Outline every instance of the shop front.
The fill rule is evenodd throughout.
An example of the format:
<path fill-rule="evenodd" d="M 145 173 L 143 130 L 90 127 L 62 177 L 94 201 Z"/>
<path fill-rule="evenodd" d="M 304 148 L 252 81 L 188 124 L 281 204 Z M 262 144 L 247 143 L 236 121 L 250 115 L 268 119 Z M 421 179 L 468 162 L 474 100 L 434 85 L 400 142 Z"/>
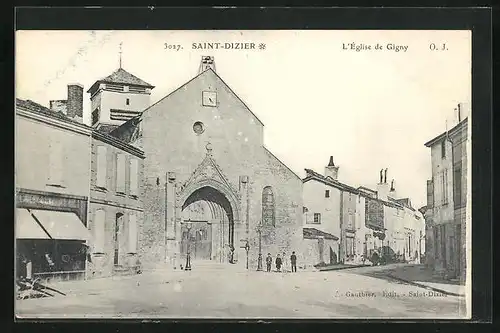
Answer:
<path fill-rule="evenodd" d="M 22 278 L 48 280 L 56 279 L 63 280 L 81 279 L 85 278 L 85 267 L 89 257 L 87 253 L 87 242 L 91 235 L 78 216 L 74 212 L 16 208 L 16 227 L 15 231 L 16 241 L 16 254 L 17 258 L 16 273 L 16 278 Z"/>

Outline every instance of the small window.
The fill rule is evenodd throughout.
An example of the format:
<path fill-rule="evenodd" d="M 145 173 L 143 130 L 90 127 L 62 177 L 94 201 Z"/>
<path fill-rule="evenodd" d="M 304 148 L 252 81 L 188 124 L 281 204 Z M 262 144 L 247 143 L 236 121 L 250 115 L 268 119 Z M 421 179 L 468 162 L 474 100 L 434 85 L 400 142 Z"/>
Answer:
<path fill-rule="evenodd" d="M 319 213 L 314 213 L 314 223 L 319 224 L 321 223 L 321 214 Z"/>
<path fill-rule="evenodd" d="M 126 105 L 130 105 L 130 99 L 128 98 L 126 98 Z"/>
<path fill-rule="evenodd" d="M 441 155 L 443 159 L 446 158 L 446 142 L 444 139 L 441 144 Z"/>
<path fill-rule="evenodd" d="M 330 191 L 329 190 L 325 190 L 325 198 L 329 198 L 330 196 Z"/>

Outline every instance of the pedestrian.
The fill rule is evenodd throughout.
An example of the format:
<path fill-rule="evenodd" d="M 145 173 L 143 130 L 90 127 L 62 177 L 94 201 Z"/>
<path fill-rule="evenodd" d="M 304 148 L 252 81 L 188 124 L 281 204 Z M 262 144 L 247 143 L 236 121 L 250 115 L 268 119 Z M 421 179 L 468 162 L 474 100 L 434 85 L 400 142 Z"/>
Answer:
<path fill-rule="evenodd" d="M 296 265 L 297 258 L 294 251 L 293 251 L 291 256 L 290 259 L 292 272 L 297 272 L 297 268 Z"/>
<path fill-rule="evenodd" d="M 266 258 L 267 273 L 268 272 L 272 271 L 271 270 L 272 260 L 271 254 L 269 252 Z"/>
<path fill-rule="evenodd" d="M 275 261 L 277 271 L 279 272 L 281 271 L 282 261 L 282 257 L 281 259 L 280 254 L 277 254 L 276 263 Z"/>
<path fill-rule="evenodd" d="M 282 256 L 282 270 L 283 272 L 287 272 L 288 267 L 287 262 L 286 255 L 285 251 L 283 251 Z"/>

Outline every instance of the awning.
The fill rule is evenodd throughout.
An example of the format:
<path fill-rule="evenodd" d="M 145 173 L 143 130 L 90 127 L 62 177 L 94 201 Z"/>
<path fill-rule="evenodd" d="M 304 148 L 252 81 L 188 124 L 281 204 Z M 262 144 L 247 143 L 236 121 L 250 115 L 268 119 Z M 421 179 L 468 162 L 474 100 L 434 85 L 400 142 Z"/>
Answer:
<path fill-rule="evenodd" d="M 15 233 L 16 239 L 50 239 L 49 235 L 46 233 L 36 221 L 28 210 L 24 208 L 16 208 Z"/>
<path fill-rule="evenodd" d="M 91 238 L 90 234 L 82 222 L 75 213 L 70 212 L 66 212 L 43 210 L 32 210 L 32 213 L 43 226 L 54 240 L 79 240 L 86 241 Z"/>

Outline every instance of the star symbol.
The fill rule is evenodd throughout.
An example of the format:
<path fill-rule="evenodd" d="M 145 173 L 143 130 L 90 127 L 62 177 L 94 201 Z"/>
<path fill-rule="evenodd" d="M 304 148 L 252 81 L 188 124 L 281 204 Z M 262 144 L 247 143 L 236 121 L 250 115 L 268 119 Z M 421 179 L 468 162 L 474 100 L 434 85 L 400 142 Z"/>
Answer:
<path fill-rule="evenodd" d="M 258 46 L 260 50 L 262 50 L 266 49 L 266 44 L 264 43 L 260 43 Z"/>

